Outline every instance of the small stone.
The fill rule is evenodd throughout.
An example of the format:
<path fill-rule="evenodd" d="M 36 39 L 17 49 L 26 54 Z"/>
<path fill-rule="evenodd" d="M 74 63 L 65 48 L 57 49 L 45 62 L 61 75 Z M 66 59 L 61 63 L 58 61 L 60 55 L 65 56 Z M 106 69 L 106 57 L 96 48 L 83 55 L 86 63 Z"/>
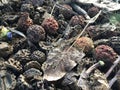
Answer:
<path fill-rule="evenodd" d="M 12 55 L 13 50 L 13 46 L 10 45 L 6 42 L 0 42 L 0 57 L 8 57 L 11 53 Z"/>

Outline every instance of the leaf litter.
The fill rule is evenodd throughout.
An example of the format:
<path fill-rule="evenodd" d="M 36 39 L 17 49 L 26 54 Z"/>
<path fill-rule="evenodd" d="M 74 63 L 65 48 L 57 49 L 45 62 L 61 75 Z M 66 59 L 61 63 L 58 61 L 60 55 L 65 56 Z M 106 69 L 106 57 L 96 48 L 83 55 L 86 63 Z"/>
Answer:
<path fill-rule="evenodd" d="M 0 55 L 0 69 L 2 72 L 4 68 L 5 75 L 0 74 L 0 88 L 10 90 L 9 88 L 12 88 L 12 90 L 55 90 L 55 89 L 59 90 L 107 90 L 111 89 L 116 90 L 120 89 L 114 89 L 120 87 L 113 87 L 117 85 L 116 82 L 119 84 L 120 83 L 119 76 L 120 65 L 119 60 L 120 62 L 119 55 L 119 44 L 120 46 L 119 39 L 120 34 L 119 27 L 119 12 L 120 7 L 119 0 L 77 0 L 30 0 L 2 0 L 0 3 L 1 12 L 0 17 L 0 26 L 4 26 L 7 30 L 6 32 L 0 31 L 0 35 L 5 35 L 1 37 L 0 44 L 1 46 L 6 44 L 7 49 L 3 47 L 0 49 L 6 53 Z M 44 39 L 34 42 L 35 39 L 37 39 L 38 33 L 36 33 L 36 30 L 31 30 L 32 34 L 28 32 L 26 36 L 26 32 L 31 25 L 29 20 L 33 20 L 32 25 L 40 25 L 42 28 L 42 22 L 46 19 L 50 19 L 48 18 L 52 18 L 52 20 L 56 20 L 55 24 L 50 20 L 44 23 L 46 24 L 48 29 L 53 28 L 60 26 L 56 31 L 57 32 L 52 31 L 48 32 L 44 27 L 46 34 Z M 99 45 L 103 44 L 107 45 L 114 49 L 117 54 L 116 60 L 112 63 L 106 56 L 110 53 L 106 48 L 102 48 L 103 52 L 97 54 L 102 57 L 102 53 L 105 60 L 98 60 L 98 58 L 95 58 L 95 48 Z M 83 42 L 83 46 L 80 50 L 74 46 L 78 38 L 82 37 L 82 36 L 91 38 L 94 42 L 94 46 L 91 50 L 89 54 L 84 52 L 85 46 Z M 28 18 L 22 22 L 26 22 L 21 24 L 24 28 L 18 27 L 16 20 L 12 20 L 14 24 L 10 24 L 9 21 L 11 19 L 4 19 L 3 16 L 7 14 L 7 16 L 14 14 L 18 16 L 18 21 L 21 16 L 20 13 L 25 13 L 23 11 L 28 12 Z M 81 24 L 72 26 L 71 21 L 73 20 L 66 18 L 68 13 L 72 19 L 72 16 L 76 16 L 79 20 L 79 14 L 83 16 L 86 19 L 84 23 L 87 24 L 83 27 Z M 92 6 L 98 9 L 97 14 L 92 7 L 92 11 L 96 13 L 92 18 L 88 11 Z M 66 25 L 61 25 L 57 22 L 61 21 L 66 23 Z M 32 10 L 31 13 L 28 6 L 32 6 Z M 92 28 L 88 31 L 89 26 L 95 26 Z M 73 35 L 71 33 L 76 31 L 78 32 Z M 107 20 L 105 22 L 99 21 L 105 19 Z M 26 43 L 22 42 L 23 37 Z M 60 29 L 62 33 L 58 33 Z M 4 75 L 5 82 L 2 77 Z M 9 37 L 12 33 L 12 38 Z M 15 5 L 16 9 L 12 7 Z M 6 10 L 3 6 L 7 7 Z M 16 80 L 14 77 L 11 76 L 16 76 Z M 69 9 L 69 6 L 73 8 Z M 23 9 L 17 9 L 21 7 Z M 49 34 L 53 32 L 55 34 Z M 94 32 L 90 31 L 92 29 Z M 18 41 L 17 43 L 16 38 Z M 30 37 L 27 36 L 30 35 Z"/>

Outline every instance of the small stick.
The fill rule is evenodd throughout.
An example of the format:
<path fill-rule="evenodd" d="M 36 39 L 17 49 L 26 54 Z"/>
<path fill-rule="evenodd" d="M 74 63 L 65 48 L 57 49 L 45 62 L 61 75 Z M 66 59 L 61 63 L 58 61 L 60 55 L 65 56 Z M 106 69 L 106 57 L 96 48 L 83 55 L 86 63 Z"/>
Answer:
<path fill-rule="evenodd" d="M 84 68 L 77 83 L 78 86 L 85 90 L 89 90 L 89 86 L 87 80 L 87 79 L 92 72 L 99 67 L 104 65 L 104 62 L 102 61 L 100 61 L 94 64 L 88 69 L 87 68 L 86 72 Z"/>
<path fill-rule="evenodd" d="M 82 14 L 85 18 L 89 20 L 90 18 L 90 17 L 84 9 L 77 5 L 73 3 L 71 4 L 75 11 L 79 13 L 77 14 Z"/>
<path fill-rule="evenodd" d="M 27 39 L 26 35 L 19 31 L 11 28 L 7 27 L 8 31 L 9 29 L 10 31 L 15 33 L 21 36 L 26 39 Z"/>
<path fill-rule="evenodd" d="M 111 88 L 113 84 L 117 81 L 118 78 L 117 78 L 120 74 L 120 69 L 115 76 L 109 81 L 109 84 L 110 88 Z"/>
<path fill-rule="evenodd" d="M 102 61 L 100 61 L 94 64 L 88 69 L 87 68 L 86 74 L 89 75 L 90 75 L 91 72 L 100 66 L 103 66 L 104 64 L 104 62 Z"/>
<path fill-rule="evenodd" d="M 105 75 L 107 79 L 108 77 L 113 70 L 118 64 L 120 61 L 120 56 L 118 56 L 117 60 L 115 60 L 113 65 L 111 67 L 107 72 Z"/>
<path fill-rule="evenodd" d="M 57 3 L 56 1 L 52 9 L 50 14 L 52 18 L 52 16 L 53 12 L 57 4 Z"/>

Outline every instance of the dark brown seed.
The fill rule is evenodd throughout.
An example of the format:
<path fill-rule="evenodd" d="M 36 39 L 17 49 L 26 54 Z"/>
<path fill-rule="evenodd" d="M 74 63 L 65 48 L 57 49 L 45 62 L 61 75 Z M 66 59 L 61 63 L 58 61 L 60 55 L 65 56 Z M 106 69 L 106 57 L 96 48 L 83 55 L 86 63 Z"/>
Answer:
<path fill-rule="evenodd" d="M 68 5 L 64 4 L 64 6 L 63 4 L 61 9 L 60 7 L 59 13 L 63 15 L 65 19 L 71 19 L 71 18 L 73 15 L 72 11 L 72 7 L 71 7 Z"/>
<path fill-rule="evenodd" d="M 18 29 L 23 32 L 26 32 L 29 26 L 31 26 L 33 23 L 32 19 L 29 17 L 29 13 L 25 12 L 25 14 L 24 12 L 18 21 Z"/>
<path fill-rule="evenodd" d="M 88 9 L 88 14 L 91 16 L 89 17 L 94 17 L 99 11 L 100 10 L 96 7 L 92 7 Z"/>
<path fill-rule="evenodd" d="M 38 43 L 40 41 L 45 39 L 45 31 L 43 27 L 39 25 L 33 25 L 29 27 L 27 31 L 27 36 L 28 40 L 29 40 L 34 43 Z"/>
<path fill-rule="evenodd" d="M 80 25 L 83 27 L 85 26 L 85 18 L 84 17 L 80 15 L 79 16 L 75 15 L 77 16 L 73 16 L 71 19 L 71 26 Z"/>

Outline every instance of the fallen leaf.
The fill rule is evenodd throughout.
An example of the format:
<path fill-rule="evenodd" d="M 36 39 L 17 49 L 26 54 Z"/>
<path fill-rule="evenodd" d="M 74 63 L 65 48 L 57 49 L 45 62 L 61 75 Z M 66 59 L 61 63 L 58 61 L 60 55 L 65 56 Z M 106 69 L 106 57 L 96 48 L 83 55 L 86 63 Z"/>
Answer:
<path fill-rule="evenodd" d="M 77 50 L 74 48 L 73 49 L 73 50 L 68 51 L 70 52 L 60 51 L 57 47 L 55 51 L 54 49 L 54 51 L 49 53 L 48 56 L 47 61 L 43 63 L 42 68 L 44 72 L 44 74 L 43 78 L 49 81 L 55 81 L 61 79 L 65 74 L 73 69 L 77 64 L 77 59 L 79 63 L 79 61 L 84 57 L 83 53 L 81 53 Z"/>

